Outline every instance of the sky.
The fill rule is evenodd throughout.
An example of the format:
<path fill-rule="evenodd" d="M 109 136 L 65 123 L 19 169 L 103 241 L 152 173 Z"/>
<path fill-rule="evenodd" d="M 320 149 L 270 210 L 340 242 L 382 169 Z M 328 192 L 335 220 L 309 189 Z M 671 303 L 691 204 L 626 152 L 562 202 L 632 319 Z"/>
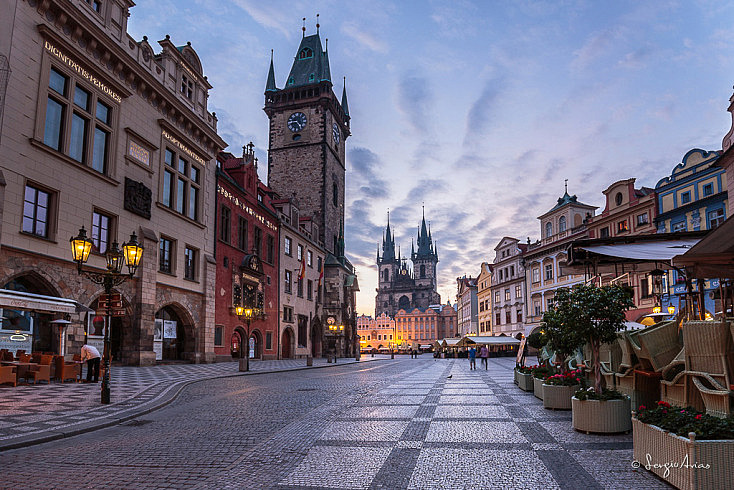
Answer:
<path fill-rule="evenodd" d="M 468 1 L 462 0 L 390 1 L 174 0 L 136 0 L 127 29 L 136 40 L 145 35 L 153 42 L 169 34 L 177 46 L 190 41 L 200 57 L 210 84 L 209 110 L 217 113 L 219 132 L 235 155 L 251 140 L 260 161 L 267 161 L 268 119 L 263 111 L 265 82 L 272 48 L 277 86 L 283 87 L 301 38 L 302 17 L 306 18 L 307 35 L 315 33 L 318 13 L 321 39 L 327 39 L 335 93 L 341 96 L 342 78 L 346 76 L 352 135 L 347 141 L 346 250 L 359 275 L 358 313 L 373 315 L 377 282 L 376 256 L 389 208 L 391 227 L 405 255 L 417 233 L 423 207 L 439 251 L 438 288 L 444 302 L 456 302 L 456 277 L 479 274 L 481 263 L 494 261 L 494 248 L 504 236 L 535 240 L 540 236 L 539 216 L 554 206 L 568 178 L 568 191 L 584 203 L 604 207 L 603 190 L 616 180 L 636 178 L 636 186 L 654 187 L 693 148 L 719 150 L 732 121 L 727 109 L 734 81 L 734 38 L 730 31 L 734 2 L 701 1 Z M 262 181 L 267 182 L 266 165 L 260 165 Z"/>

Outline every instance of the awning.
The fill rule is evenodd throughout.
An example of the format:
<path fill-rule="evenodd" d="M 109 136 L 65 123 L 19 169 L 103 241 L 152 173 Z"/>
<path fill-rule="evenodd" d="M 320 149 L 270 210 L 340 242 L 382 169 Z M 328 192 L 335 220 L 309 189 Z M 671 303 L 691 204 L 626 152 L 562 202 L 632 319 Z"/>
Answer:
<path fill-rule="evenodd" d="M 462 338 L 457 347 L 463 347 L 471 345 L 520 345 L 521 341 L 512 337 L 506 336 L 467 336 Z"/>
<path fill-rule="evenodd" d="M 433 345 L 427 344 L 422 344 L 424 345 L 419 345 L 419 348 L 424 350 L 426 349 L 430 349 L 434 346 Z"/>
<path fill-rule="evenodd" d="M 441 345 L 445 348 L 456 347 L 459 342 L 462 339 L 454 338 L 444 338 L 444 339 L 440 341 Z"/>
<path fill-rule="evenodd" d="M 564 274 L 585 274 L 595 275 L 605 273 L 613 273 L 618 276 L 628 272 L 647 272 L 657 269 L 672 269 L 672 258 L 690 251 L 702 238 L 707 232 L 692 232 L 642 235 L 601 239 L 585 239 L 575 240 L 569 247 L 569 260 L 562 270 Z"/>
<path fill-rule="evenodd" d="M 71 299 L 3 289 L 0 292 L 0 308 L 33 311 L 44 313 L 80 313 L 94 310 L 90 309 Z"/>
<path fill-rule="evenodd" d="M 734 278 L 734 221 L 731 217 L 707 235 L 688 251 L 675 257 L 672 262 L 679 267 L 685 267 L 691 277 L 700 278 Z"/>

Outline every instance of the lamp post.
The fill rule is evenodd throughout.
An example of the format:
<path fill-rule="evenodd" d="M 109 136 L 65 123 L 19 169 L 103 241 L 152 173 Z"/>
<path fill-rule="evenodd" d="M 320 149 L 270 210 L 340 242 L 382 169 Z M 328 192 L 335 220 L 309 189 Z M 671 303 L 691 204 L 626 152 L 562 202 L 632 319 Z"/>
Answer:
<path fill-rule="evenodd" d="M 338 362 L 337 361 L 337 349 L 336 344 L 338 336 L 343 335 L 345 327 L 343 324 L 338 324 L 340 325 L 329 323 L 328 328 L 333 340 L 334 354 L 333 352 L 334 359 L 334 363 Z M 331 361 L 327 359 L 327 363 Z M 330 348 L 332 343 L 330 341 Z"/>
<path fill-rule="evenodd" d="M 257 308 L 246 308 L 240 305 L 235 307 L 235 313 L 240 319 L 244 319 L 247 326 L 247 338 L 245 342 L 245 350 L 244 367 L 241 366 L 240 371 L 248 372 L 249 370 L 250 337 L 250 328 L 252 319 L 258 316 L 259 312 Z"/>
<path fill-rule="evenodd" d="M 88 260 L 93 244 L 92 240 L 87 237 L 86 230 L 82 227 L 77 236 L 70 239 L 73 260 L 77 263 L 78 274 L 83 275 L 96 284 L 103 285 L 107 299 L 106 306 L 106 327 L 104 333 L 104 341 L 103 364 L 104 370 L 101 393 L 101 404 L 110 404 L 110 361 L 111 353 L 109 331 L 111 326 L 112 306 L 109 297 L 114 287 L 133 277 L 140 263 L 144 248 L 138 243 L 136 234 L 132 232 L 129 242 L 123 243 L 121 251 L 116 240 L 107 250 L 105 254 L 108 269 L 104 272 L 96 272 L 84 270 L 83 266 Z M 126 263 L 129 273 L 123 273 L 122 269 Z"/>

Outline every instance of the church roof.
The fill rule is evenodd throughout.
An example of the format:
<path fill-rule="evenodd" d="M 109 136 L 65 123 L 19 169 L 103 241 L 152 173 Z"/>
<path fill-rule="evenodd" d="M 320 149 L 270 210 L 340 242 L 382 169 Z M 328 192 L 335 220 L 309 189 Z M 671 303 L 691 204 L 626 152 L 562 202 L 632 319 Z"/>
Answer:
<path fill-rule="evenodd" d="M 290 87 L 308 85 L 325 81 L 331 82 L 331 76 L 328 56 L 328 52 L 323 51 L 321 40 L 318 33 L 313 35 L 303 37 L 300 44 L 286 83 L 286 88 Z"/>

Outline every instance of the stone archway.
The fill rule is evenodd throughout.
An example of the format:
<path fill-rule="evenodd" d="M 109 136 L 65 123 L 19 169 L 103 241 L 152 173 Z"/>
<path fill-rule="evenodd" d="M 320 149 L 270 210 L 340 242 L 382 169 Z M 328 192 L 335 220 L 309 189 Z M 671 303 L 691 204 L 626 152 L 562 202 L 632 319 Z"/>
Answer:
<path fill-rule="evenodd" d="M 110 320 L 110 327 L 109 336 L 110 340 L 111 360 L 114 362 L 128 363 L 135 358 L 128 345 L 134 342 L 129 337 L 133 331 L 132 316 L 133 307 L 123 293 L 122 295 L 123 307 L 126 311 L 126 315 L 122 317 L 112 317 Z M 86 343 L 93 345 L 101 352 L 103 352 L 104 346 L 104 331 L 106 323 L 106 318 L 97 314 L 99 296 L 105 293 L 101 292 L 87 305 L 92 311 L 85 314 L 83 321 Z M 120 291 L 113 290 L 113 293 L 120 293 Z"/>
<path fill-rule="evenodd" d="M 399 298 L 398 305 L 398 309 L 402 309 L 407 311 L 411 309 L 410 308 L 411 304 L 410 299 L 407 295 L 404 295 Z"/>
<path fill-rule="evenodd" d="M 286 328 L 283 332 L 281 342 L 281 359 L 288 359 L 293 358 L 293 338 L 294 338 L 291 328 Z"/>
<path fill-rule="evenodd" d="M 194 360 L 195 346 L 194 323 L 190 314 L 183 306 L 177 303 L 170 303 L 161 307 L 155 314 L 156 332 L 154 339 L 154 347 L 160 360 L 168 361 L 183 360 Z M 156 350 L 160 348 L 160 356 Z"/>
<path fill-rule="evenodd" d="M 245 357 L 245 348 L 246 348 L 244 340 L 246 337 L 246 332 L 242 326 L 237 326 L 234 330 L 233 334 L 230 340 L 230 347 L 233 358 L 237 359 Z"/>
<path fill-rule="evenodd" d="M 250 359 L 262 359 L 263 345 L 263 337 L 261 333 L 258 329 L 253 329 L 255 330 L 251 330 L 249 346 L 250 350 Z"/>

